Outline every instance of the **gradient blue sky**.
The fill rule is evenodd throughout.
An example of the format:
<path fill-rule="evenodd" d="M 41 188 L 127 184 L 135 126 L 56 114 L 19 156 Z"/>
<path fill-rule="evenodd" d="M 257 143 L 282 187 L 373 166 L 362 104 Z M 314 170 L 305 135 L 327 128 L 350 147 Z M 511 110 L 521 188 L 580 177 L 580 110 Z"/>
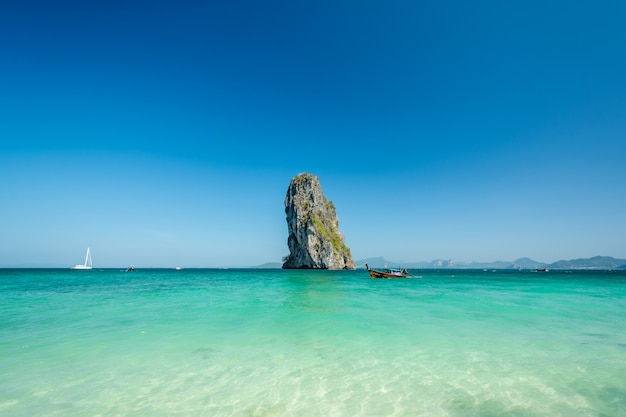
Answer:
<path fill-rule="evenodd" d="M 95 266 L 236 267 L 280 261 L 288 252 L 283 200 L 291 178 L 301 172 L 317 174 L 327 197 L 336 204 L 341 229 L 356 260 L 377 255 L 396 261 L 427 261 L 439 258 L 467 261 L 513 260 L 525 256 L 544 262 L 600 255 L 626 257 L 626 1 L 613 1 L 184 1 L 26 1 L 0 3 L 0 266 L 69 266 L 82 261 L 87 247 L 91 247 Z"/>

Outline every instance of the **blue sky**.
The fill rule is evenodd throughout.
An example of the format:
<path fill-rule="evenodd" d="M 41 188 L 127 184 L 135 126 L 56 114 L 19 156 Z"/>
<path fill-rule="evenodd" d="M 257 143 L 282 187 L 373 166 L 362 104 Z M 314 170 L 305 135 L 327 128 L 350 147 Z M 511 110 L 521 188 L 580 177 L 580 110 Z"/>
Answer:
<path fill-rule="evenodd" d="M 340 228 L 356 260 L 379 255 L 394 261 L 427 261 L 439 258 L 467 261 L 513 260 L 524 255 L 543 262 L 602 255 L 626 258 L 626 5 L 621 1 L 418 1 L 266 1 L 110 1 L 106 2 L 26 1 L 0 4 L 0 266 L 68 266 L 82 261 L 87 247 L 91 247 L 95 266 L 234 267 L 281 261 L 288 252 L 283 200 L 291 178 L 301 172 L 315 173 L 339 214 Z"/>

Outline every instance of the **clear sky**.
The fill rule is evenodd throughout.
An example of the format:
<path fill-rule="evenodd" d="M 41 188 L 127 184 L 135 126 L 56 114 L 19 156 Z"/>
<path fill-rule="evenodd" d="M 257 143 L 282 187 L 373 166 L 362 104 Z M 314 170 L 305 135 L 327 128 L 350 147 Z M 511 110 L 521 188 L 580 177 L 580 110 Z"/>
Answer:
<path fill-rule="evenodd" d="M 69 266 L 81 262 L 90 246 L 95 266 L 232 267 L 278 262 L 288 254 L 284 199 L 291 178 L 301 172 L 317 174 L 327 197 L 335 203 L 343 233 L 355 260 L 377 256 L 396 261 L 428 261 L 439 258 L 466 261 L 512 260 L 525 256 L 544 262 L 600 255 L 626 258 L 626 3 L 622 1 L 446 1 L 318 1 L 153 1 L 24 1 L 0 3 L 0 266 Z"/>

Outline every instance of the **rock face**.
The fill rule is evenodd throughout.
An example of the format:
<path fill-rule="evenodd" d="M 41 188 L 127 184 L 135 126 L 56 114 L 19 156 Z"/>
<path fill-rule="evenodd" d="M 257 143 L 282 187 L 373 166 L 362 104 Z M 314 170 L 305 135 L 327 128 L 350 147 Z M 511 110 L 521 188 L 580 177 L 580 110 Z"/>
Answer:
<path fill-rule="evenodd" d="M 285 199 L 285 209 L 289 232 L 288 243 L 290 255 L 284 260 L 283 269 L 356 269 L 349 249 L 345 244 L 343 235 L 339 232 L 337 215 L 333 203 L 324 196 L 318 177 L 311 174 L 304 173 L 292 178 Z"/>

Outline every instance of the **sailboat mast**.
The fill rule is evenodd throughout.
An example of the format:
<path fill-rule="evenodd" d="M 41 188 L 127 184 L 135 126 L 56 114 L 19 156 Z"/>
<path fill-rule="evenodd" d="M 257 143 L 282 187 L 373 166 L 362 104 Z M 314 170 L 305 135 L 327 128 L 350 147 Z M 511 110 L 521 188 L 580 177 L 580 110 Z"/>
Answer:
<path fill-rule="evenodd" d="M 88 248 L 87 251 L 86 255 L 85 264 L 83 265 L 88 266 L 88 260 L 90 256 L 90 248 Z"/>

